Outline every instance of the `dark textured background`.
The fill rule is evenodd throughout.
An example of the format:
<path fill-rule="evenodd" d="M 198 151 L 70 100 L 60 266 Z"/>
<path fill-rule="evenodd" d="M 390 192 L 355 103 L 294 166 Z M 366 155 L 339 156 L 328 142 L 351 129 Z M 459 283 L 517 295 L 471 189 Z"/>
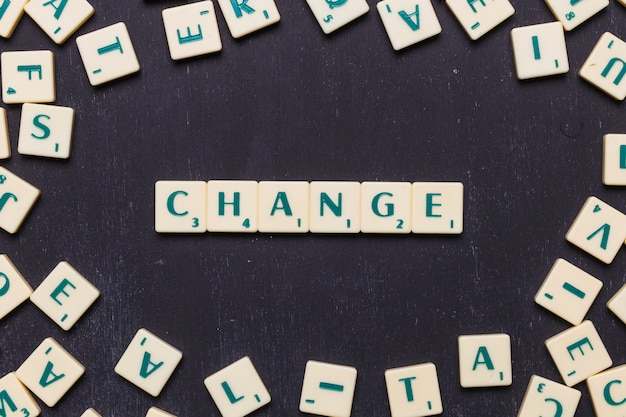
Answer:
<path fill-rule="evenodd" d="M 26 15 L 10 40 L 0 40 L 1 50 L 50 49 L 56 54 L 57 103 L 77 110 L 72 154 L 68 162 L 17 155 L 20 106 L 7 106 L 13 157 L 1 164 L 43 190 L 41 198 L 16 236 L 0 233 L 0 252 L 7 253 L 35 289 L 57 262 L 67 260 L 100 289 L 103 295 L 67 334 L 28 301 L 0 322 L 0 375 L 15 370 L 45 337 L 52 336 L 88 368 L 84 376 L 53 410 L 42 405 L 44 416 L 78 416 L 91 405 L 105 417 L 143 417 L 152 404 L 183 417 L 220 415 L 203 385 L 204 377 L 249 354 L 274 400 L 255 416 L 297 416 L 305 361 L 312 359 L 354 366 L 359 372 L 352 416 L 385 417 L 389 412 L 383 374 L 385 369 L 431 361 L 437 364 L 445 416 L 515 416 L 532 373 L 560 381 L 560 377 L 542 342 L 569 325 L 532 302 L 535 293 L 555 259 L 561 256 L 601 279 L 605 285 L 588 315 L 596 325 L 616 365 L 626 362 L 626 328 L 604 305 L 626 280 L 626 250 L 608 267 L 567 243 L 563 237 L 586 198 L 594 194 L 620 210 L 626 209 L 626 190 L 601 184 L 602 136 L 607 133 L 626 133 L 625 107 L 578 77 L 577 72 L 601 34 L 607 30 L 626 40 L 626 9 L 616 2 L 566 36 L 571 69 L 567 75 L 524 82 L 516 80 L 509 34 L 511 28 L 555 20 L 543 0 L 512 0 L 517 14 L 476 42 L 471 41 L 442 1 L 433 2 L 444 31 L 439 36 L 399 53 L 392 49 L 372 0 L 369 14 L 330 36 L 324 35 L 304 0 L 276 0 L 283 19 L 279 24 L 236 41 L 231 38 L 220 11 L 217 16 L 225 49 L 220 53 L 183 62 L 170 61 L 160 12 L 177 1 L 92 1 L 97 13 L 78 31 L 79 35 L 124 20 L 143 69 L 137 74 L 95 89 L 89 84 L 73 38 L 58 47 Z M 461 236 L 293 235 L 160 235 L 154 232 L 154 182 L 161 179 L 202 180 L 214 179 L 295 180 L 462 181 L 465 186 L 465 231 Z M 116 375 L 112 370 L 136 331 L 143 326 L 185 352 L 182 361 L 159 398 L 153 398 Z M 505 388 L 461 389 L 458 377 L 457 335 L 505 331 L 512 339 L 513 385 Z M 578 385 L 584 393 L 576 416 L 592 416 L 592 405 L 584 384 Z"/>

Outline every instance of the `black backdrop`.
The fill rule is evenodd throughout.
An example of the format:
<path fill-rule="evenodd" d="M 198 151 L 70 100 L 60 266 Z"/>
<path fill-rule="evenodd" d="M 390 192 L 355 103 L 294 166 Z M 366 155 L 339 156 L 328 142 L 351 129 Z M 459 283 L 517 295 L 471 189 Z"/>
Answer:
<path fill-rule="evenodd" d="M 571 70 L 566 75 L 523 82 L 516 80 L 509 34 L 511 28 L 555 20 L 542 0 L 512 0 L 516 14 L 477 42 L 469 39 L 442 0 L 433 3 L 444 30 L 439 36 L 399 53 L 392 49 L 372 0 L 369 14 L 330 36 L 324 35 L 304 0 L 277 0 L 282 22 L 239 40 L 232 40 L 220 11 L 217 16 L 224 45 L 222 53 L 181 62 L 170 61 L 160 12 L 177 1 L 91 1 L 97 12 L 77 33 L 82 34 L 122 21 L 126 23 L 142 68 L 138 74 L 93 89 L 89 84 L 73 38 L 58 47 L 25 15 L 11 39 L 0 41 L 1 50 L 50 49 L 56 54 L 57 104 L 76 109 L 73 152 L 68 162 L 17 155 L 20 106 L 7 106 L 13 158 L 1 164 L 41 189 L 42 196 L 17 235 L 0 234 L 1 252 L 8 254 L 34 288 L 60 260 L 67 260 L 101 290 L 102 296 L 67 334 L 28 301 L 0 322 L 0 375 L 15 370 L 45 337 L 52 336 L 88 368 L 85 374 L 54 410 L 41 405 L 45 416 L 78 416 L 91 405 L 104 416 L 143 416 L 152 404 L 181 416 L 219 416 L 203 384 L 204 377 L 249 354 L 274 400 L 255 416 L 297 416 L 305 362 L 310 359 L 354 366 L 359 370 L 352 416 L 389 416 L 384 369 L 432 361 L 438 369 L 445 416 L 515 416 L 532 373 L 561 381 L 543 342 L 569 324 L 534 304 L 533 297 L 555 259 L 561 256 L 601 279 L 605 285 L 587 317 L 595 323 L 616 365 L 626 362 L 626 328 L 604 305 L 625 281 L 626 250 L 608 267 L 566 242 L 563 237 L 586 198 L 593 194 L 619 209 L 626 209 L 626 191 L 601 184 L 602 136 L 607 133 L 626 133 L 625 107 L 578 77 L 577 72 L 601 34 L 607 30 L 626 40 L 626 8 L 613 1 L 607 9 L 566 35 Z M 459 236 L 206 234 L 200 235 L 160 235 L 154 232 L 154 182 L 161 179 L 202 180 L 212 179 L 406 181 L 462 181 L 465 186 L 465 231 Z M 116 375 L 112 370 L 136 331 L 143 326 L 183 351 L 183 359 L 159 398 L 153 398 Z M 459 385 L 457 343 L 459 334 L 507 332 L 512 338 L 513 385 L 505 388 L 463 389 Z M 576 416 L 592 416 L 592 406 L 584 383 L 577 386 L 584 393 Z"/>

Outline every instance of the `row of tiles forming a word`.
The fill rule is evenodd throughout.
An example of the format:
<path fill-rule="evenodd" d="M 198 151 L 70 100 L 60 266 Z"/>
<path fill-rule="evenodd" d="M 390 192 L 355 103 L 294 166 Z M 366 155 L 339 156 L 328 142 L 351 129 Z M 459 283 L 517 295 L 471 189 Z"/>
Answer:
<path fill-rule="evenodd" d="M 155 230 L 160 233 L 244 232 L 282 233 L 392 233 L 461 234 L 463 227 L 463 184 L 458 182 L 389 182 L 271 181 L 244 181 L 212 180 L 207 182 L 201 181 L 158 181 L 155 185 Z"/>

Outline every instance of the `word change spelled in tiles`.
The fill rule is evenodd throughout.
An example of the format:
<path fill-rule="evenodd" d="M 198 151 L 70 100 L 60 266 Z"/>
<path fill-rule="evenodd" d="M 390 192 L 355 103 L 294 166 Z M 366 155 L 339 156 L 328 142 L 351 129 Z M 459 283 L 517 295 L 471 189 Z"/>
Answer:
<path fill-rule="evenodd" d="M 603 139 L 603 170 L 602 181 L 604 185 L 626 186 L 626 134 L 606 134 Z"/>
<path fill-rule="evenodd" d="M 41 28 L 55 43 L 62 44 L 94 14 L 94 9 L 88 1 L 84 0 L 30 0 L 24 7 L 25 11 Z"/>
<path fill-rule="evenodd" d="M 412 232 L 423 234 L 427 233 L 438 234 L 458 234 L 462 233 L 463 227 L 463 184 L 456 182 L 444 183 L 446 182 L 427 182 L 417 183 L 412 184 Z"/>
<path fill-rule="evenodd" d="M 27 215 L 38 198 L 41 192 L 38 189 L 6 169 L 0 166 L 0 227 L 6 231 L 13 234 L 19 229 Z"/>
<path fill-rule="evenodd" d="M 534 300 L 538 304 L 574 325 L 580 324 L 597 296 L 603 285 L 601 281 L 563 259 L 557 259 L 535 296 Z"/>
<path fill-rule="evenodd" d="M 41 412 L 41 410 L 36 402 L 29 392 L 18 379 L 15 373 L 9 373 L 0 379 L 0 404 L 4 407 L 0 409 L 5 413 L 5 417 L 37 417 Z"/>
<path fill-rule="evenodd" d="M 626 365 L 622 365 L 605 371 L 596 375 L 592 376 L 587 380 L 587 384 L 594 408 L 596 416 L 601 417 L 612 417 L 610 416 L 621 417 L 626 413 L 626 391 L 625 387 L 626 379 Z"/>
<path fill-rule="evenodd" d="M 349 417 L 351 413 L 354 393 L 356 385 L 357 371 L 354 367 L 326 363 L 315 361 L 308 361 L 306 365 L 299 408 L 301 412 L 324 416 L 345 417 Z"/>
<path fill-rule="evenodd" d="M 119 375 L 156 398 L 160 393 L 169 379 L 182 358 L 182 352 L 167 343 L 145 329 L 140 329 L 136 334 L 123 354 L 115 368 L 115 372 Z"/>
<path fill-rule="evenodd" d="M 351 22 L 369 11 L 369 6 L 366 0 L 306 0 L 309 6 L 320 26 L 325 34 L 329 34 Z"/>
<path fill-rule="evenodd" d="M 615 314 L 622 322 L 626 324 L 626 283 L 617 292 L 607 303 L 607 308 Z"/>
<path fill-rule="evenodd" d="M 29 298 L 32 293 L 31 287 L 11 261 L 7 255 L 2 254 L 0 257 L 0 320 Z"/>
<path fill-rule="evenodd" d="M 267 404 L 271 401 L 270 395 L 262 381 L 249 357 L 244 357 L 206 378 L 204 383 L 208 391 L 223 417 L 242 417 L 247 415 Z"/>
<path fill-rule="evenodd" d="M 10 38 L 13 32 L 24 12 L 24 7 L 28 0 L 3 0 L 0 6 L 0 36 L 6 38 Z"/>
<path fill-rule="evenodd" d="M 512 382 L 511 348 L 509 335 L 505 334 L 486 334 L 482 335 L 463 335 L 458 337 L 460 380 L 460 385 L 465 388 L 480 387 L 509 386 Z"/>
<path fill-rule="evenodd" d="M 46 338 L 17 370 L 16 374 L 19 380 L 48 406 L 53 407 L 69 390 L 83 374 L 86 369 L 81 364 L 52 338 Z"/>
<path fill-rule="evenodd" d="M 4 108 L 0 108 L 0 159 L 6 159 L 10 158 L 11 154 L 7 117 L 6 111 Z"/>
<path fill-rule="evenodd" d="M 45 103 L 54 102 L 56 98 L 56 89 L 53 52 L 45 50 L 38 51 L 18 51 L 4 52 L 0 55 L 1 67 L 2 93 L 3 101 L 8 104 L 24 103 L 28 102 L 35 103 Z"/>
<path fill-rule="evenodd" d="M 624 243 L 626 236 L 626 215 L 617 210 L 595 197 L 591 196 L 586 201 L 566 235 L 566 240 L 575 245 L 607 264 L 611 263 Z"/>
<path fill-rule="evenodd" d="M 171 59 L 178 60 L 203 55 L 222 50 L 222 44 L 213 3 L 209 1 L 201 1 L 199 2 L 163 9 L 162 16 Z"/>
<path fill-rule="evenodd" d="M 357 233 L 360 231 L 361 217 L 361 184 L 357 182 L 340 181 L 336 182 L 315 181 L 310 183 L 310 231 L 314 233 Z"/>
<path fill-rule="evenodd" d="M 514 14 L 515 10 L 508 0 L 446 0 L 446 3 L 471 39 L 475 40 L 481 37 Z"/>
<path fill-rule="evenodd" d="M 434 36 L 440 33 L 442 29 L 430 0 L 385 0 L 377 3 L 377 8 L 392 45 L 395 50 L 400 50 Z"/>
<path fill-rule="evenodd" d="M 140 68 L 126 25 L 121 22 L 75 38 L 76 43 L 91 85 L 95 86 L 138 72 Z"/>
<path fill-rule="evenodd" d="M 74 111 L 72 108 L 50 105 L 25 103 L 22 108 L 18 146 L 18 150 L 19 154 L 66 159 L 70 156 L 72 133 L 74 118 Z"/>
<path fill-rule="evenodd" d="M 443 410 L 436 367 L 432 362 L 422 364 L 392 369 L 385 371 L 385 377 L 388 395 L 391 414 L 392 417 L 422 417 L 441 414 Z"/>
<path fill-rule="evenodd" d="M 258 231 L 258 218 L 257 213 L 258 191 L 258 183 L 255 181 L 229 181 L 213 180 L 207 182 L 207 230 L 210 232 L 237 232 L 250 233 Z"/>
<path fill-rule="evenodd" d="M 69 330 L 95 301 L 100 295 L 99 290 L 88 281 L 76 270 L 68 263 L 64 261 L 57 265 L 37 288 L 30 297 L 31 301 L 64 330 Z"/>
<path fill-rule="evenodd" d="M 411 233 L 411 183 L 405 182 L 399 182 L 395 183 L 387 182 L 363 182 L 361 185 L 362 202 L 361 207 L 361 231 L 365 233 Z"/>
<path fill-rule="evenodd" d="M 155 185 L 155 230 L 160 233 L 173 232 L 196 233 L 203 233 L 207 231 L 206 224 L 207 186 L 205 181 L 157 181 Z"/>
<path fill-rule="evenodd" d="M 146 415 L 146 417 L 177 417 L 174 415 L 166 412 L 156 407 L 151 407 L 148 411 Z"/>
<path fill-rule="evenodd" d="M 274 0 L 218 0 L 223 15 L 225 19 L 230 32 L 233 38 L 239 38 L 246 35 L 276 23 L 280 21 L 280 15 Z"/>
<path fill-rule="evenodd" d="M 581 392 L 577 390 L 545 378 L 535 375 L 531 377 L 519 411 L 517 417 L 557 416 L 564 417 L 574 417 L 579 402 L 581 397 Z"/>
<path fill-rule="evenodd" d="M 514 54 L 517 77 L 521 80 L 566 73 L 570 70 L 563 27 L 558 21 L 536 25 L 514 28 L 511 32 L 511 38 Z"/>
<path fill-rule="evenodd" d="M 258 205 L 259 215 L 259 232 L 270 232 L 305 233 L 309 231 L 309 183 L 305 181 L 261 181 L 258 186 L 259 192 Z"/>
<path fill-rule="evenodd" d="M 102 417 L 97 411 L 92 408 L 88 408 L 81 416 L 82 417 Z"/>
<path fill-rule="evenodd" d="M 612 365 L 612 361 L 592 322 L 587 320 L 580 324 L 570 328 L 546 340 L 545 344 L 566 385 L 570 387 L 584 380 L 593 375 L 606 369 Z"/>
<path fill-rule="evenodd" d="M 584 63 L 579 71 L 579 76 L 617 100 L 624 100 L 626 97 L 626 81 L 624 77 L 626 74 L 626 43 L 617 37 L 607 31 L 600 38 L 587 59 Z"/>
<path fill-rule="evenodd" d="M 554 15 L 561 23 L 566 30 L 569 31 L 573 29 L 590 18 L 609 5 L 609 0 L 545 0 Z"/>

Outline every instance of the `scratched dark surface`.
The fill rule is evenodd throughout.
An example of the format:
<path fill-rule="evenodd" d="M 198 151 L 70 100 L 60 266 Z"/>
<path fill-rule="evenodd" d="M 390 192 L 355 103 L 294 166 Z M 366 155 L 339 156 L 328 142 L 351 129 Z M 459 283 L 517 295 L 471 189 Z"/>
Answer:
<path fill-rule="evenodd" d="M 616 366 L 626 362 L 626 328 L 604 305 L 626 280 L 626 250 L 608 267 L 566 242 L 563 237 L 587 196 L 595 195 L 621 210 L 626 209 L 626 190 L 601 185 L 602 135 L 626 132 L 625 107 L 578 77 L 576 73 L 602 33 L 608 31 L 626 40 L 626 8 L 613 1 L 607 9 L 566 35 L 571 70 L 566 75 L 525 82 L 516 80 L 509 34 L 511 28 L 555 20 L 542 0 L 512 0 L 516 14 L 477 42 L 471 41 L 442 1 L 433 4 L 444 30 L 439 36 L 399 53 L 392 49 L 372 0 L 369 14 L 330 36 L 323 34 L 304 0 L 277 0 L 282 22 L 237 41 L 232 39 L 218 8 L 218 20 L 224 46 L 222 53 L 181 62 L 170 60 L 161 17 L 162 9 L 182 3 L 170 1 L 92 1 L 97 13 L 76 33 L 82 34 L 122 21 L 126 23 L 142 68 L 139 74 L 94 89 L 89 84 L 73 38 L 58 47 L 25 15 L 11 39 L 0 41 L 0 50 L 50 49 L 56 54 L 57 104 L 76 109 L 73 151 L 68 162 L 17 155 L 20 106 L 7 106 L 13 157 L 1 164 L 43 190 L 41 197 L 17 235 L 0 234 L 0 252 L 8 254 L 34 289 L 57 263 L 66 259 L 102 291 L 101 297 L 71 331 L 64 332 L 28 301 L 0 322 L 0 375 L 15 370 L 43 339 L 51 335 L 87 367 L 86 373 L 53 410 L 41 405 L 45 416 L 78 416 L 90 406 L 106 417 L 143 417 L 152 404 L 182 417 L 220 415 L 202 383 L 204 378 L 243 356 L 250 356 L 274 399 L 254 416 L 297 416 L 305 362 L 310 359 L 355 366 L 358 376 L 352 416 L 390 416 L 383 374 L 385 369 L 431 361 L 437 364 L 445 416 L 515 416 L 532 373 L 562 381 L 543 343 L 547 338 L 567 328 L 569 324 L 534 304 L 533 297 L 553 262 L 561 256 L 601 279 L 605 284 L 588 316 L 596 325 Z M 460 181 L 465 184 L 465 230 L 461 236 L 292 235 L 246 234 L 160 235 L 154 232 L 154 182 L 161 179 L 203 180 L 224 178 L 261 180 Z M 159 398 L 153 398 L 115 374 L 113 368 L 137 330 L 143 326 L 183 351 L 183 359 Z M 513 384 L 505 388 L 464 389 L 459 386 L 457 340 L 460 334 L 506 332 L 512 338 Z M 584 393 L 576 416 L 592 416 L 592 405 L 584 382 L 576 386 Z"/>

